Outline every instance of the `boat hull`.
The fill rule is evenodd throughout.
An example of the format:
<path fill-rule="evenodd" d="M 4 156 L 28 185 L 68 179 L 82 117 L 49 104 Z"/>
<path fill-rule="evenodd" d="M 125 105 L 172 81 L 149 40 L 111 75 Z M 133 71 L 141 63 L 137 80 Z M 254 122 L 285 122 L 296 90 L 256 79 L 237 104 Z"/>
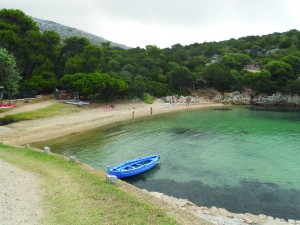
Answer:
<path fill-rule="evenodd" d="M 122 178 L 136 175 L 144 172 L 151 169 L 156 166 L 157 163 L 159 163 L 160 157 L 160 155 L 152 155 L 154 156 L 149 156 L 140 158 L 122 163 L 111 168 L 108 167 L 108 174 L 110 175 L 114 175 L 118 178 Z"/>
<path fill-rule="evenodd" d="M 89 105 L 89 102 L 78 100 L 65 100 L 64 102 L 67 104 L 80 105 L 78 106 Z"/>
<path fill-rule="evenodd" d="M 0 104 L 0 109 L 4 109 L 16 107 L 18 105 L 16 104 Z"/>

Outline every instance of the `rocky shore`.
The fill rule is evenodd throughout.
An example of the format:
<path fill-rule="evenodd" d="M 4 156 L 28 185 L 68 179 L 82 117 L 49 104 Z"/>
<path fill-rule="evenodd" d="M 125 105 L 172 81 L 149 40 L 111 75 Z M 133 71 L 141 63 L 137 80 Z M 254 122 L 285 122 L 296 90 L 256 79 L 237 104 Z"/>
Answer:
<path fill-rule="evenodd" d="M 281 93 L 276 93 L 271 95 L 263 94 L 256 95 L 250 92 L 245 92 L 241 93 L 237 91 L 234 92 L 225 94 L 218 94 L 214 97 L 213 101 L 215 102 L 227 104 L 240 105 L 252 105 L 273 106 L 291 106 L 293 107 L 300 106 L 300 96 L 298 95 L 284 95 Z"/>
<path fill-rule="evenodd" d="M 249 90 L 244 91 L 246 92 L 241 92 L 237 91 L 230 93 L 221 93 L 214 90 L 206 90 L 204 91 L 193 92 L 191 96 L 186 97 L 182 96 L 169 96 L 165 98 L 165 101 L 176 103 L 187 103 L 187 99 L 189 99 L 189 103 L 193 104 L 197 104 L 207 102 L 211 102 L 234 105 L 247 105 L 268 106 L 279 106 L 300 107 L 300 95 L 285 95 L 281 93 L 275 93 L 271 95 L 265 94 L 257 94 Z"/>
<path fill-rule="evenodd" d="M 272 225 L 300 225 L 300 220 L 294 220 L 290 219 L 287 221 L 283 219 L 277 218 L 273 218 L 273 217 L 261 214 L 259 215 L 255 215 L 248 213 L 243 214 L 241 213 L 232 213 L 222 208 L 210 207 L 212 208 L 202 207 L 198 206 L 191 202 L 185 199 L 180 199 L 160 193 L 156 192 L 148 192 L 152 195 L 169 204 L 173 205 L 181 210 L 188 212 L 200 218 L 210 222 L 214 224 L 221 225 L 245 225 L 249 224 Z"/>

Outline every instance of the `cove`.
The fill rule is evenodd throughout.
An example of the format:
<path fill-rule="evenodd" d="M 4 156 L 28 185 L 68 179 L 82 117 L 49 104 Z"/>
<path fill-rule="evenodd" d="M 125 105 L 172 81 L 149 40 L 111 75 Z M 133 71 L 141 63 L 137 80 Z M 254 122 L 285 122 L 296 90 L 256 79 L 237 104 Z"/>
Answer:
<path fill-rule="evenodd" d="M 97 169 L 106 170 L 107 165 L 111 166 L 130 159 L 155 154 L 161 154 L 161 165 L 147 172 L 131 178 L 126 179 L 126 181 L 140 188 L 160 192 L 180 198 L 185 198 L 200 206 L 213 206 L 225 208 L 231 212 L 242 213 L 262 214 L 287 219 L 300 219 L 300 115 L 299 110 L 261 107 L 234 107 L 227 110 L 207 109 L 172 113 L 132 120 L 82 133 L 44 142 L 32 144 L 37 147 L 49 146 L 52 152 L 68 156 L 75 155 L 77 159 Z"/>

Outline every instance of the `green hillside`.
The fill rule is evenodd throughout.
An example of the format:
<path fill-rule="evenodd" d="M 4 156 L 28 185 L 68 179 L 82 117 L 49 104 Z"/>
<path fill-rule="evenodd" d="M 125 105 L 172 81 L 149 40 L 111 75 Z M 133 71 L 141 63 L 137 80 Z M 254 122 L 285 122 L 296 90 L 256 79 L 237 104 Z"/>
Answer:
<path fill-rule="evenodd" d="M 300 31 L 292 30 L 282 33 L 274 33 L 261 36 L 250 36 L 218 42 L 212 42 L 196 43 L 184 46 L 180 44 L 176 44 L 169 48 L 161 49 L 153 45 L 149 45 L 144 48 L 133 48 L 127 49 L 116 47 L 111 42 L 102 42 L 100 46 L 92 43 L 89 39 L 81 36 L 62 38 L 61 34 L 51 30 L 41 29 L 34 20 L 21 11 L 2 9 L 0 13 L 0 58 L 3 62 L 1 69 L 6 72 L 1 73 L 1 81 L 4 88 L 4 97 L 53 93 L 54 89 L 62 89 L 79 92 L 82 98 L 95 99 L 102 99 L 142 97 L 145 92 L 153 96 L 160 97 L 172 94 L 186 95 L 192 90 L 204 90 L 210 88 L 223 92 L 242 91 L 246 89 L 251 89 L 257 93 L 272 93 L 279 92 L 293 94 L 300 94 Z M 74 28 L 68 28 L 71 32 Z"/>

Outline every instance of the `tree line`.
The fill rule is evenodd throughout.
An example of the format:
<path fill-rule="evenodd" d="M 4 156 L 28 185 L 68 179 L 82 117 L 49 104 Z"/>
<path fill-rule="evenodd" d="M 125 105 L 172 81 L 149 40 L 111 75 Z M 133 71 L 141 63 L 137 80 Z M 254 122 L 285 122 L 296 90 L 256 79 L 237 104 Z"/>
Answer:
<path fill-rule="evenodd" d="M 4 86 L 4 95 L 10 97 L 22 93 L 42 94 L 53 93 L 55 88 L 78 92 L 84 97 L 100 96 L 106 98 L 142 96 L 146 92 L 158 98 L 172 93 L 181 94 L 188 94 L 190 90 L 213 88 L 223 92 L 239 90 L 240 91 L 249 88 L 259 93 L 272 93 L 279 91 L 285 93 L 300 94 L 300 31 L 292 30 L 282 33 L 276 33 L 260 36 L 250 36 L 218 42 L 195 43 L 187 46 L 176 44 L 169 48 L 161 49 L 154 45 L 149 45 L 144 48 L 139 47 L 127 49 L 111 46 L 109 42 L 102 43 L 101 46 L 91 44 L 88 39 L 81 37 L 73 37 L 62 40 L 59 34 L 53 31 L 47 31 L 41 32 L 36 23 L 28 16 L 19 10 L 1 9 L 0 14 L 0 86 Z M 245 70 L 245 65 L 254 65 L 260 70 L 256 72 Z"/>

